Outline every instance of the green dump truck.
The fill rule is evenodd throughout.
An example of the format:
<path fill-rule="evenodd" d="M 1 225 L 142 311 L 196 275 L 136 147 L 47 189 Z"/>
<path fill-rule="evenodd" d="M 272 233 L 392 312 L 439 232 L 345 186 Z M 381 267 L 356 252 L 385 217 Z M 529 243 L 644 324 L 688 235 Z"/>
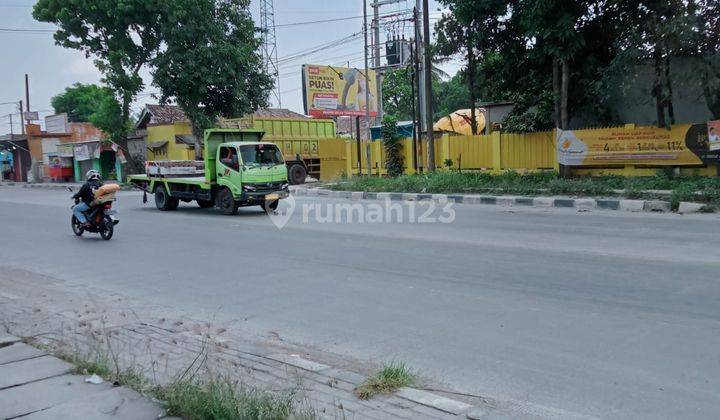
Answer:
<path fill-rule="evenodd" d="M 219 128 L 206 130 L 204 136 L 204 161 L 150 161 L 146 163 L 146 174 L 129 176 L 128 181 L 147 193 L 154 193 L 155 205 L 161 211 L 175 210 L 181 201 L 185 202 L 196 201 L 201 208 L 219 207 L 224 214 L 231 215 L 236 214 L 239 206 L 260 205 L 267 211 L 277 208 L 279 200 L 288 197 L 289 189 L 286 166 L 282 153 L 274 143 L 261 141 L 265 131 L 254 129 L 238 129 Z"/>
<path fill-rule="evenodd" d="M 307 175 L 320 179 L 321 173 L 321 160 L 320 151 L 325 140 L 332 140 L 337 139 L 335 121 L 328 119 L 311 119 L 300 116 L 301 118 L 259 116 L 254 114 L 241 118 L 222 120 L 220 127 L 247 128 L 265 131 L 264 141 L 272 142 L 278 146 L 285 157 L 289 182 L 294 185 L 304 183 Z"/>

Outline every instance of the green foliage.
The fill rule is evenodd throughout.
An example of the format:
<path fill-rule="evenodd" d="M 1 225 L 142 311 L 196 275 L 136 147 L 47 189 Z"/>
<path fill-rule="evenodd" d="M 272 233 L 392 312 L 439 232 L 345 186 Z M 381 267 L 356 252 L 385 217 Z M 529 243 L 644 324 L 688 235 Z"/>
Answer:
<path fill-rule="evenodd" d="M 401 68 L 387 73 L 383 80 L 383 108 L 385 113 L 393 116 L 400 120 L 412 120 L 412 81 L 410 68 Z M 433 77 L 432 83 L 433 87 L 433 112 L 436 120 L 460 109 L 468 108 L 468 89 L 461 74 L 457 74 L 447 80 L 443 80 L 438 77 Z"/>
<path fill-rule="evenodd" d="M 57 95 L 50 100 L 55 113 L 57 114 L 65 112 L 68 116 L 69 122 L 90 122 L 92 115 L 96 113 L 102 102 L 108 98 L 114 101 L 115 99 L 112 92 L 109 88 L 100 86 L 93 84 L 86 84 L 76 83 L 71 86 L 66 88 L 64 92 Z"/>
<path fill-rule="evenodd" d="M 622 196 L 628 198 L 667 199 L 667 196 L 659 196 L 649 190 L 670 190 L 672 202 L 687 201 L 697 201 L 720 205 L 720 178 L 679 176 L 670 178 L 664 175 L 649 177 L 596 176 L 592 177 L 560 178 L 556 172 L 538 172 L 522 174 L 510 171 L 498 175 L 482 172 L 439 171 L 431 174 L 405 175 L 393 178 L 365 177 L 354 178 L 334 184 L 330 188 L 337 190 L 379 192 L 435 193 L 442 194 L 456 193 L 465 194 L 482 193 L 527 195 L 532 196 L 547 195 L 610 196 Z"/>
<path fill-rule="evenodd" d="M 108 133 L 108 139 L 117 143 L 122 142 L 124 136 L 131 128 L 131 122 L 123 119 L 123 116 L 120 103 L 114 97 L 110 96 L 102 99 L 95 112 L 91 115 L 90 120 L 95 126 Z"/>
<path fill-rule="evenodd" d="M 411 81 L 411 68 L 400 68 L 386 73 L 383 79 L 383 111 L 399 120 L 411 120 L 413 117 L 412 113 L 413 105 L 413 91 Z"/>
<path fill-rule="evenodd" d="M 366 400 L 371 398 L 378 394 L 387 394 L 392 393 L 403 387 L 410 386 L 415 381 L 415 376 L 403 363 L 397 362 L 392 362 L 383 366 L 381 370 L 361 384 L 355 390 L 355 394 L 361 399 Z"/>
<path fill-rule="evenodd" d="M 460 72 L 446 81 L 442 81 L 433 87 L 435 95 L 437 99 L 434 106 L 434 111 L 436 118 L 440 118 L 458 110 L 468 108 L 469 102 L 468 103 L 469 94 L 468 87 L 463 80 L 463 76 Z"/>
<path fill-rule="evenodd" d="M 403 152 L 402 154 L 403 148 L 402 138 L 398 135 L 397 128 L 397 119 L 390 115 L 386 115 L 383 120 L 382 125 L 382 132 L 383 144 L 385 149 L 386 159 L 386 167 L 388 175 L 392 177 L 396 177 L 402 175 L 404 171 Z"/>
<path fill-rule="evenodd" d="M 506 116 L 502 123 L 503 131 L 514 133 L 523 133 L 549 130 L 553 128 L 553 94 L 549 91 L 545 91 L 538 95 L 530 95 L 520 94 L 515 97 L 515 108 L 510 114 Z"/>
<path fill-rule="evenodd" d="M 440 0 L 449 11 L 436 23 L 437 43 L 435 50 L 442 59 L 462 59 L 463 65 L 460 74 L 468 87 L 466 109 L 475 95 L 481 101 L 511 100 L 516 102 L 516 108 L 503 126 L 510 131 L 544 130 L 555 125 L 555 102 L 561 95 L 560 83 L 553 84 L 553 66 L 562 61 L 566 63 L 568 80 L 567 109 L 572 125 L 573 118 L 584 125 L 608 125 L 618 122 L 612 107 L 617 77 L 649 61 L 656 67 L 656 83 L 647 89 L 650 94 L 642 104 L 648 107 L 653 99 L 669 114 L 672 97 L 670 93 L 674 82 L 667 71 L 676 57 L 695 57 L 701 64 L 681 76 L 684 82 L 699 86 L 710 111 L 716 118 L 720 118 L 720 33 L 720 2 L 709 0 L 686 2 L 678 0 L 663 1 L 655 0 L 622 1 L 586 0 L 498 0 L 478 2 L 474 0 Z"/>
<path fill-rule="evenodd" d="M 103 80 L 112 91 L 121 105 L 121 117 L 123 124 L 108 123 L 105 127 L 111 127 L 116 131 L 110 132 L 111 137 L 127 152 L 127 131 L 130 118 L 130 105 L 137 94 L 143 87 L 143 81 L 139 73 L 142 66 L 148 64 L 162 42 L 158 32 L 163 7 L 158 0 L 125 0 L 121 1 L 101 0 L 38 0 L 33 9 L 33 17 L 39 21 L 57 24 L 58 28 L 54 35 L 56 44 L 83 52 L 88 58 L 93 57 L 95 65 L 103 75 Z M 133 158 L 126 152 L 126 156 L 130 162 Z"/>
<path fill-rule="evenodd" d="M 190 420 L 223 420 L 248 419 L 246 420 L 301 418 L 305 417 L 295 407 L 294 397 L 293 393 L 282 393 L 278 394 L 260 391 L 249 388 L 243 388 L 229 378 L 217 377 L 204 382 L 194 379 L 187 379 L 176 381 L 166 386 L 156 388 L 155 395 L 164 402 L 168 415 L 177 416 Z"/>
<path fill-rule="evenodd" d="M 214 125 L 218 117 L 238 117 L 268 105 L 268 95 L 274 81 L 263 71 L 259 52 L 261 41 L 249 11 L 249 0 L 218 1 L 214 0 L 165 0 L 166 15 L 160 30 L 166 46 L 152 62 L 155 69 L 153 73 L 154 84 L 161 89 L 164 101 L 172 97 L 191 119 L 196 136 L 201 137 L 203 130 Z"/>
<path fill-rule="evenodd" d="M 682 184 L 672 191 L 670 203 L 672 209 L 675 211 L 679 208 L 680 201 L 696 201 L 695 190 L 692 185 L 686 184 Z"/>

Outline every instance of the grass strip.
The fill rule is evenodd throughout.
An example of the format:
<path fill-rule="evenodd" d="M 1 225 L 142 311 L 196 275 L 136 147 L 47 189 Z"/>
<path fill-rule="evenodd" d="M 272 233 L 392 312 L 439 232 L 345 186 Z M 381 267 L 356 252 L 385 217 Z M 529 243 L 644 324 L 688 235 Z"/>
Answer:
<path fill-rule="evenodd" d="M 414 381 L 414 375 L 403 363 L 397 362 L 393 362 L 384 365 L 381 370 L 361 384 L 355 389 L 355 393 L 358 398 L 365 400 L 370 399 L 376 395 L 381 394 L 389 394 L 394 392 L 403 387 L 410 386 Z"/>
<path fill-rule="evenodd" d="M 348 191 L 446 194 L 508 194 L 534 196 L 555 195 L 587 196 L 591 197 L 606 196 L 618 196 L 617 190 L 625 190 L 622 196 L 628 198 L 663 199 L 649 190 L 671 190 L 671 201 L 677 205 L 680 201 L 691 201 L 720 204 L 720 177 L 673 176 L 664 171 L 659 171 L 658 175 L 647 177 L 625 177 L 613 175 L 569 178 L 560 178 L 556 172 L 538 172 L 523 174 L 511 171 L 500 174 L 481 172 L 438 171 L 430 174 L 405 175 L 393 178 L 371 177 L 358 177 L 341 180 L 327 187 L 331 189 Z"/>

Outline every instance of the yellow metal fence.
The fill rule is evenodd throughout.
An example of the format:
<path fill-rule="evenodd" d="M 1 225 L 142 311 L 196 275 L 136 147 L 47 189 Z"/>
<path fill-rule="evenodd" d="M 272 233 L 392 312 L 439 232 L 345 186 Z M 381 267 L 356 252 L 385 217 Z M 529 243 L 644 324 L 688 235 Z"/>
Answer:
<path fill-rule="evenodd" d="M 435 164 L 438 169 L 483 170 L 501 171 L 508 170 L 528 171 L 550 169 L 558 169 L 555 150 L 555 137 L 552 131 L 523 134 L 504 134 L 497 132 L 487 135 L 467 135 L 457 136 L 443 135 L 435 140 Z M 347 140 L 346 145 L 346 169 L 345 173 L 355 175 L 359 173 L 377 175 L 385 175 L 385 152 L 381 141 L 363 141 L 360 148 L 361 171 L 358 170 L 358 161 L 357 142 Z M 403 150 L 406 173 L 413 174 L 412 138 L 405 138 Z M 418 167 L 427 168 L 427 150 L 426 143 L 422 141 L 418 148 Z M 370 158 L 368 163 L 368 153 Z"/>

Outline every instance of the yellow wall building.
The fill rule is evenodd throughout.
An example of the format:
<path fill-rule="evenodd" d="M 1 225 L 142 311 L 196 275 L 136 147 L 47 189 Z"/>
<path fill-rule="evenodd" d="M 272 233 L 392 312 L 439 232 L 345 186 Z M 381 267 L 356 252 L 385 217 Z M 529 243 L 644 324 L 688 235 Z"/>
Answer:
<path fill-rule="evenodd" d="M 146 131 L 146 145 L 147 149 L 146 160 L 195 160 L 194 138 L 191 126 L 184 112 L 178 106 L 146 105 L 138 121 L 137 129 Z"/>
<path fill-rule="evenodd" d="M 194 139 L 190 124 L 186 122 L 176 122 L 171 124 L 154 126 L 147 127 L 147 160 L 195 160 Z"/>

